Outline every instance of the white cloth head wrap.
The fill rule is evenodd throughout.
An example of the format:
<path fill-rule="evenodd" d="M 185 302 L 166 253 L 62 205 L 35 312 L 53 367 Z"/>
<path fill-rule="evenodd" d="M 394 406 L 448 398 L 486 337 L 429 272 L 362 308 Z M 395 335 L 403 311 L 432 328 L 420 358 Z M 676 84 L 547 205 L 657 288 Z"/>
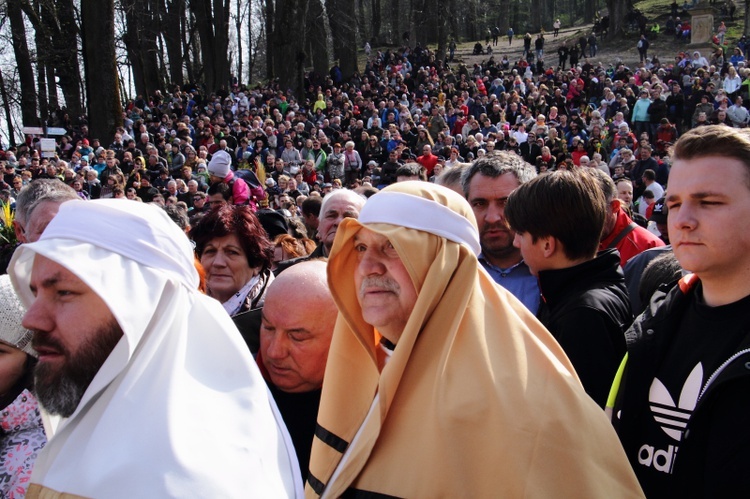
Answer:
<path fill-rule="evenodd" d="M 90 497 L 291 497 L 300 495 L 301 484 L 293 446 L 261 376 L 234 324 L 218 302 L 198 292 L 192 247 L 186 236 L 159 207 L 121 200 L 64 203 L 38 242 L 20 246 L 10 265 L 12 280 L 27 307 L 35 300 L 28 287 L 34 258 L 38 253 L 65 267 L 91 287 L 104 301 L 125 333 L 92 381 L 73 415 L 60 428 L 39 456 L 31 483 L 61 492 Z"/>
<path fill-rule="evenodd" d="M 384 223 L 401 226 L 434 234 L 467 247 L 477 256 L 481 250 L 477 227 L 466 217 L 447 207 L 432 200 L 401 192 L 386 191 L 371 197 L 361 210 L 358 220 L 363 224 L 378 223 Z"/>

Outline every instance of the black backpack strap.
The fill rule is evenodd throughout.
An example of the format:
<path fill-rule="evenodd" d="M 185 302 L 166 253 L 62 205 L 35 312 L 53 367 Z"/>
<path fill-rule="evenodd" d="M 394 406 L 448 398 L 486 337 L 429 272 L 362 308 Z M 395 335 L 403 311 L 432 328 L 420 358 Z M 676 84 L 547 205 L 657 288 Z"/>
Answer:
<path fill-rule="evenodd" d="M 623 229 L 612 242 L 608 245 L 608 249 L 616 248 L 617 245 L 631 232 L 636 229 L 637 225 L 635 222 L 631 222 L 628 226 Z"/>

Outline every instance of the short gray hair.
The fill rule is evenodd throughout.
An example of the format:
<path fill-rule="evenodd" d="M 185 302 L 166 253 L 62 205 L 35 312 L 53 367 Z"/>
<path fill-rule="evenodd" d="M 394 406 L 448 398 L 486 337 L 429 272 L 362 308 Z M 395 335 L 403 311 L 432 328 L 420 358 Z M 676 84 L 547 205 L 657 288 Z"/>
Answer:
<path fill-rule="evenodd" d="M 323 198 L 319 213 L 322 215 L 325 211 L 327 204 L 334 199 L 343 198 L 350 201 L 356 205 L 360 212 L 366 201 L 366 198 L 349 189 L 337 189 L 323 197 Z"/>
<path fill-rule="evenodd" d="M 517 179 L 520 185 L 524 184 L 537 176 L 536 169 L 516 154 L 508 151 L 497 151 L 486 155 L 472 162 L 469 167 L 464 169 L 462 173 L 461 180 L 464 194 L 468 199 L 469 193 L 469 186 L 472 179 L 477 173 L 491 178 L 496 178 L 507 173 L 512 173 Z"/>
<path fill-rule="evenodd" d="M 41 203 L 48 202 L 62 203 L 70 200 L 79 199 L 74 189 L 58 179 L 37 179 L 21 190 L 16 200 L 16 219 L 22 225 L 26 225 L 34 211 Z"/>

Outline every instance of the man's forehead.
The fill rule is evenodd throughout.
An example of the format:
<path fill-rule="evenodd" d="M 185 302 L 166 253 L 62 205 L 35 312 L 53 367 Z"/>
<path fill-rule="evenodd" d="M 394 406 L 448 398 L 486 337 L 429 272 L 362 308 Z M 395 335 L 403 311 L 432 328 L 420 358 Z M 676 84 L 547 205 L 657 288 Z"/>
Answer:
<path fill-rule="evenodd" d="M 83 283 L 81 279 L 65 267 L 54 261 L 42 255 L 38 254 L 34 257 L 34 262 L 32 266 L 31 277 L 29 285 L 33 291 L 41 287 L 53 287 L 60 284 Z"/>
<path fill-rule="evenodd" d="M 330 201 L 326 206 L 326 214 L 333 213 L 353 213 L 355 216 L 359 214 L 360 208 L 356 203 L 348 199 L 338 198 Z"/>

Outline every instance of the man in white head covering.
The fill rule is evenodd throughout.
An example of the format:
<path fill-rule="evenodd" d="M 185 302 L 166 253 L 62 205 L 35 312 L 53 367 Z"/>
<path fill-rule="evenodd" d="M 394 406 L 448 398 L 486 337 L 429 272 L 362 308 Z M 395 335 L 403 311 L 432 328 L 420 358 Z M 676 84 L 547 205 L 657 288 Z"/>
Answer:
<path fill-rule="evenodd" d="M 347 218 L 340 224 L 328 265 L 329 285 L 339 313 L 329 353 L 306 491 L 309 497 L 629 497 L 643 497 L 638 484 L 606 416 L 586 394 L 561 348 L 521 302 L 495 283 L 477 261 L 480 245 L 476 222 L 469 203 L 453 190 L 425 182 L 405 182 L 392 185 L 368 199 L 357 220 Z"/>
<path fill-rule="evenodd" d="M 34 382 L 41 404 L 50 412 L 66 418 L 37 460 L 28 497 L 55 497 L 59 494 L 87 497 L 294 497 L 301 492 L 299 473 L 291 442 L 261 377 L 233 323 L 219 303 L 197 291 L 199 281 L 189 240 L 161 209 L 141 204 L 107 200 L 65 203 L 37 242 L 21 246 L 13 257 L 11 279 L 28 309 L 23 325 L 34 332 L 33 344 L 40 354 Z"/>

